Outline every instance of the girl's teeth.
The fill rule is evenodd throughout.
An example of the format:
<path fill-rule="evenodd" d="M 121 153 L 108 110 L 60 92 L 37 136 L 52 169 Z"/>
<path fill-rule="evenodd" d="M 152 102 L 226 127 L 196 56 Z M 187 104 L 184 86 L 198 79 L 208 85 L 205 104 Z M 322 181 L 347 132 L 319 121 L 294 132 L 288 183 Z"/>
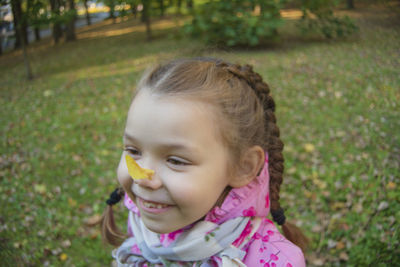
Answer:
<path fill-rule="evenodd" d="M 143 205 L 148 208 L 155 208 L 159 209 L 167 207 L 169 205 L 162 204 L 158 204 L 150 202 L 143 201 Z"/>

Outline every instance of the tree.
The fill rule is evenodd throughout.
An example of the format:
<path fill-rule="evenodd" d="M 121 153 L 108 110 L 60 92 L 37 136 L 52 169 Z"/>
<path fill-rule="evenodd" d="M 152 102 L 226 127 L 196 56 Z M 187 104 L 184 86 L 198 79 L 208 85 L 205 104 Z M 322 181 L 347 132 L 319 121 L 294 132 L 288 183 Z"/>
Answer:
<path fill-rule="evenodd" d="M 182 0 L 177 0 L 177 14 L 181 14 L 182 2 Z"/>
<path fill-rule="evenodd" d="M 348 0 L 346 1 L 347 3 L 347 8 L 350 9 L 354 9 L 355 8 L 354 3 L 354 1 L 352 0 Z"/>
<path fill-rule="evenodd" d="M 3 19 L 3 14 L 4 13 L 0 12 L 0 31 L 5 25 L 6 27 L 6 23 Z M 2 49 L 2 45 L 3 39 L 2 32 L 0 32 L 0 54 L 1 56 L 3 52 Z M 8 1 L 6 0 L 0 0 L 0 8 L 2 8 L 7 5 L 8 5 Z"/>
<path fill-rule="evenodd" d="M 76 14 L 77 14 L 75 6 L 75 1 L 73 0 L 68 0 L 68 7 L 69 9 L 67 13 L 66 14 L 67 17 L 66 22 L 67 20 L 66 27 L 66 41 L 72 41 L 76 40 L 75 28 Z"/>
<path fill-rule="evenodd" d="M 190 10 L 192 10 L 194 5 L 193 0 L 187 0 L 186 3 L 187 8 Z"/>
<path fill-rule="evenodd" d="M 158 0 L 159 3 L 160 15 L 162 17 L 164 16 L 165 8 L 164 4 L 164 0 Z"/>
<path fill-rule="evenodd" d="M 44 25 L 49 25 L 48 14 L 49 13 L 45 12 L 47 5 L 44 1 L 45 0 L 30 0 L 28 1 L 27 2 L 27 9 L 28 25 L 29 25 L 34 28 L 35 40 L 38 41 L 41 39 L 40 32 L 40 27 Z"/>
<path fill-rule="evenodd" d="M 30 63 L 28 56 L 28 53 L 26 48 L 27 44 L 26 27 L 27 27 L 26 18 L 23 13 L 22 10 L 21 4 L 21 0 L 11 0 L 11 4 L 14 11 L 15 8 L 15 13 L 13 10 L 14 19 L 14 23 L 16 34 L 16 36 L 19 36 L 20 46 L 23 50 L 23 55 L 27 78 L 29 80 L 33 79 L 33 75 L 31 70 Z"/>
<path fill-rule="evenodd" d="M 137 9 L 139 0 L 128 0 L 127 2 L 130 6 L 132 14 L 133 14 L 135 19 L 137 18 Z"/>
<path fill-rule="evenodd" d="M 151 4 L 151 0 L 142 0 L 143 9 L 142 12 L 142 21 L 145 23 L 146 27 L 146 33 L 147 39 L 148 41 L 152 39 L 151 27 L 150 10 Z"/>
<path fill-rule="evenodd" d="M 114 23 L 115 21 L 115 17 L 116 19 L 115 12 L 116 0 L 104 0 L 105 6 L 106 4 L 109 8 L 109 18 L 113 19 Z"/>
<path fill-rule="evenodd" d="M 11 0 L 11 5 L 13 16 L 13 20 L 16 36 L 15 34 L 16 39 L 14 48 L 18 48 L 22 46 L 22 42 L 21 38 L 23 38 L 24 44 L 27 45 L 28 44 L 27 27 L 27 22 L 22 9 L 22 1 L 20 0 Z"/>
<path fill-rule="evenodd" d="M 61 5 L 60 0 L 49 0 L 52 14 L 51 15 L 51 19 L 53 26 L 52 32 L 54 43 L 57 44 L 62 36 L 61 19 L 60 9 Z"/>
<path fill-rule="evenodd" d="M 83 0 L 83 4 L 85 8 L 85 15 L 87 23 L 87 25 L 91 25 L 91 21 L 88 7 L 88 3 L 86 2 L 89 0 Z"/>

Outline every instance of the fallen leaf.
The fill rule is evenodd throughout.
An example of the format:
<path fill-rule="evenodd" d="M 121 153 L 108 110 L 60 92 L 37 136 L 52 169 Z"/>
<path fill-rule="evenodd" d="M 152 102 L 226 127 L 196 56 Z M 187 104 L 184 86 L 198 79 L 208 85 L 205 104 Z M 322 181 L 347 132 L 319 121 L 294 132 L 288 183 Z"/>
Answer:
<path fill-rule="evenodd" d="M 71 241 L 67 239 L 68 240 L 64 240 L 61 244 L 62 247 L 67 248 L 71 246 Z"/>
<path fill-rule="evenodd" d="M 37 193 L 42 194 L 46 193 L 46 185 L 42 184 L 35 184 L 34 187 L 34 191 Z"/>
<path fill-rule="evenodd" d="M 385 186 L 389 189 L 395 189 L 396 188 L 396 184 L 393 182 L 391 181 Z"/>
<path fill-rule="evenodd" d="M 336 247 L 337 243 L 337 241 L 330 239 L 329 238 L 328 243 L 327 245 L 328 249 L 332 249 L 332 248 Z"/>
<path fill-rule="evenodd" d="M 53 255 L 59 255 L 61 252 L 62 251 L 61 248 L 55 248 L 57 249 L 52 249 L 51 252 Z"/>
<path fill-rule="evenodd" d="M 90 217 L 85 220 L 85 224 L 89 226 L 94 225 L 100 220 L 102 216 L 100 214 L 96 214 Z"/>
<path fill-rule="evenodd" d="M 384 201 L 380 202 L 380 203 L 378 207 L 378 211 L 381 211 L 387 209 L 389 206 L 388 202 Z"/>
<path fill-rule="evenodd" d="M 335 202 L 331 204 L 331 208 L 334 210 L 339 210 L 345 207 L 345 203 L 341 202 Z"/>
<path fill-rule="evenodd" d="M 60 260 L 62 261 L 66 261 L 68 257 L 67 254 L 63 253 L 60 255 Z"/>
<path fill-rule="evenodd" d="M 336 249 L 340 250 L 344 248 L 345 246 L 345 245 L 342 241 L 338 241 L 340 242 L 337 242 L 336 247 Z"/>
<path fill-rule="evenodd" d="M 68 198 L 68 202 L 69 206 L 74 207 L 75 207 L 77 203 L 76 200 L 72 199 L 73 198 Z"/>
<path fill-rule="evenodd" d="M 305 144 L 303 145 L 305 146 L 303 146 L 306 152 L 310 153 L 314 151 L 315 150 L 315 146 L 313 144 L 307 143 Z"/>
<path fill-rule="evenodd" d="M 321 259 L 315 258 L 317 259 L 312 259 L 311 262 L 313 265 L 318 266 L 322 266 L 326 263 L 325 262 L 323 259 Z"/>
<path fill-rule="evenodd" d="M 348 261 L 349 259 L 349 257 L 347 253 L 346 252 L 342 252 L 339 254 L 339 258 L 344 261 Z"/>
<path fill-rule="evenodd" d="M 45 97 L 49 97 L 53 95 L 53 91 L 49 90 L 45 90 L 43 93 L 44 98 Z"/>

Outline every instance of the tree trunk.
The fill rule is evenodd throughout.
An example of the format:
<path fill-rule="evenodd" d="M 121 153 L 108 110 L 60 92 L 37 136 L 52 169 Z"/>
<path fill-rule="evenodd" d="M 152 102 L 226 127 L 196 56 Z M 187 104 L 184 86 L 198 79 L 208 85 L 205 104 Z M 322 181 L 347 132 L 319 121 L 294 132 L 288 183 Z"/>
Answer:
<path fill-rule="evenodd" d="M 39 41 L 41 40 L 40 31 L 39 27 L 34 27 L 35 41 Z"/>
<path fill-rule="evenodd" d="M 149 0 L 142 0 L 142 5 L 141 18 L 141 22 L 145 23 L 146 22 L 146 18 L 145 7 L 147 4 L 145 3 Z"/>
<path fill-rule="evenodd" d="M 188 9 L 191 10 L 193 9 L 193 0 L 187 0 L 186 3 Z"/>
<path fill-rule="evenodd" d="M 21 1 L 19 0 L 13 0 L 11 1 L 12 5 L 12 9 L 17 11 L 14 13 L 13 11 L 14 18 L 14 24 L 17 37 L 18 36 L 19 36 L 20 44 L 21 47 L 22 45 L 24 62 L 28 81 L 33 79 L 33 77 L 28 56 L 26 47 L 27 45 L 27 39 L 25 35 L 26 35 L 26 23 L 23 23 L 24 21 L 21 5 Z M 18 24 L 16 23 L 15 22 L 16 21 L 18 21 Z"/>
<path fill-rule="evenodd" d="M 26 46 L 25 40 L 22 35 L 22 31 L 20 30 L 21 38 L 22 42 L 21 42 L 23 50 L 24 63 L 26 71 L 27 78 L 28 80 L 32 80 L 33 78 L 33 76 L 27 51 Z"/>
<path fill-rule="evenodd" d="M 181 12 L 182 0 L 177 0 L 177 14 L 181 14 Z"/>
<path fill-rule="evenodd" d="M 149 42 L 152 38 L 151 28 L 150 13 L 151 0 L 143 0 L 142 2 L 143 6 L 142 15 L 142 19 L 144 20 L 146 27 L 146 33 L 147 39 Z"/>
<path fill-rule="evenodd" d="M 137 4 L 133 4 L 132 2 L 131 7 L 131 11 L 134 16 L 135 20 L 137 17 Z"/>
<path fill-rule="evenodd" d="M 21 4 L 21 0 L 12 0 L 11 3 L 12 11 L 13 15 L 13 19 L 15 31 L 16 42 L 15 43 L 14 48 L 18 48 L 22 46 L 22 42 L 21 38 L 23 38 L 25 42 L 25 46 L 26 45 L 28 44 L 27 29 L 27 24 L 25 18 L 24 20 Z M 22 32 L 17 32 L 20 31 Z"/>
<path fill-rule="evenodd" d="M 68 4 L 69 12 L 71 12 L 70 17 L 66 25 L 66 41 L 68 42 L 76 40 L 75 28 L 76 14 L 75 4 L 74 0 L 68 0 Z"/>
<path fill-rule="evenodd" d="M 60 15 L 60 4 L 59 0 L 50 0 L 50 4 L 52 12 L 57 18 L 56 21 L 53 22 L 52 32 L 54 43 L 57 44 L 61 38 L 62 36 L 62 31 L 61 26 L 57 19 Z"/>
<path fill-rule="evenodd" d="M 352 0 L 347 0 L 347 8 L 350 9 L 354 9 L 355 8 L 354 3 L 354 1 Z"/>
<path fill-rule="evenodd" d="M 164 4 L 164 0 L 159 0 L 160 14 L 161 17 L 165 16 L 164 15 L 165 8 Z"/>
<path fill-rule="evenodd" d="M 91 21 L 88 7 L 87 0 L 84 0 L 83 3 L 84 3 L 86 18 L 87 25 L 91 25 Z"/>
<path fill-rule="evenodd" d="M 115 24 L 116 17 L 115 16 L 115 2 L 114 0 L 110 0 L 109 3 L 109 7 L 110 9 L 109 14 L 109 18 L 111 18 Z"/>

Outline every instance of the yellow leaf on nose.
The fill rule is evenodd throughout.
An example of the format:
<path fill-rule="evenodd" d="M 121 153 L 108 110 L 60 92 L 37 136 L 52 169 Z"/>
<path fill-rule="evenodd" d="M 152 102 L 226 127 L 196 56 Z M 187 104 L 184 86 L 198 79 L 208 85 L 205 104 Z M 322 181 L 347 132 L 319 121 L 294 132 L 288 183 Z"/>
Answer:
<path fill-rule="evenodd" d="M 154 172 L 153 170 L 141 168 L 131 156 L 127 155 L 126 154 L 125 158 L 128 170 L 129 175 L 133 178 L 131 179 L 152 179 Z"/>

